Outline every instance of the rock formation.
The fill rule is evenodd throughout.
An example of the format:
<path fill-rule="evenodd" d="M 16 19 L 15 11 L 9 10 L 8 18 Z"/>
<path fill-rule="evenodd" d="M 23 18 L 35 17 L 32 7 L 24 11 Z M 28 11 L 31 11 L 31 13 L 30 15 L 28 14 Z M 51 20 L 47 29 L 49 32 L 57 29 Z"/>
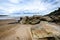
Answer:
<path fill-rule="evenodd" d="M 60 30 L 59 29 L 60 27 L 52 23 L 47 22 L 45 21 L 41 21 L 40 24 L 35 26 L 31 28 L 32 38 L 35 39 L 33 38 L 41 40 L 42 37 L 44 40 L 44 38 L 49 40 L 60 40 Z M 49 38 L 50 38 L 51 39 L 49 39 Z"/>
<path fill-rule="evenodd" d="M 30 17 L 26 16 L 24 17 L 20 17 L 20 21 L 19 19 L 18 22 L 14 22 L 5 24 L 6 22 L 10 22 L 8 21 L 6 21 L 3 26 L 2 23 L 5 21 L 1 22 L 3 21 L 0 21 L 1 24 L 0 27 L 0 40 L 60 40 L 60 7 L 59 9 L 54 11 L 55 12 L 52 12 L 49 14 L 42 16 L 35 15 Z M 13 21 L 14 21 L 14 20 L 13 19 Z M 16 24 L 15 25 L 15 23 L 16 23 Z M 24 24 L 25 24 L 25 25 L 24 26 Z M 28 25 L 29 24 L 31 25 Z M 10 35 L 11 34 L 13 35 Z"/>
<path fill-rule="evenodd" d="M 38 15 L 31 16 L 31 17 L 25 16 L 25 17 L 20 17 L 20 20 L 18 20 L 18 23 L 21 23 L 21 24 L 31 24 L 31 25 L 35 25 L 35 26 L 32 27 L 31 29 L 32 39 L 34 40 L 35 37 L 35 40 L 40 40 L 45 38 L 46 39 L 47 38 L 48 40 L 60 40 L 60 8 L 58 10 L 56 10 L 50 13 L 51 13 L 43 16 L 38 16 Z M 36 24 L 36 25 L 35 24 Z M 58 24 L 58 25 L 57 25 Z"/>
<path fill-rule="evenodd" d="M 54 11 L 55 12 L 52 12 L 49 14 L 42 16 L 35 15 L 30 17 L 26 16 L 25 17 L 21 17 L 19 21 L 18 19 L 18 23 L 25 24 L 38 24 L 42 21 L 54 22 L 55 23 L 60 24 L 60 7 L 59 9 Z"/>

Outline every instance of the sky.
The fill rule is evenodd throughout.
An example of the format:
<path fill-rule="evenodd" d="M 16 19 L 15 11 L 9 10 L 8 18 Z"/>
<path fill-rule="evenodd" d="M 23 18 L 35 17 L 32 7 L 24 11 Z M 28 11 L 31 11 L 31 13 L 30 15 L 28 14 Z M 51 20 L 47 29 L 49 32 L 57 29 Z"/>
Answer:
<path fill-rule="evenodd" d="M 4 15 L 17 16 L 24 16 L 29 15 L 27 16 L 36 15 L 34 14 L 39 15 L 45 15 L 53 11 L 58 9 L 60 6 L 60 0 L 0 0 L 0 15 Z"/>

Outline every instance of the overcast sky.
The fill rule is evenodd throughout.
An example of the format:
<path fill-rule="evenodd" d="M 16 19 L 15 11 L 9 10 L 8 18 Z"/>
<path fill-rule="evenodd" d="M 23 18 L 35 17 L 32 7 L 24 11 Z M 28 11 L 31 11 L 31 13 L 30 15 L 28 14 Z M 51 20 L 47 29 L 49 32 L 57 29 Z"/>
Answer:
<path fill-rule="evenodd" d="M 11 16 L 14 16 L 15 15 L 18 16 L 18 15 L 22 15 L 23 16 L 23 15 L 29 15 L 29 16 L 32 15 L 32 13 L 35 13 L 39 15 L 44 15 L 50 13 L 52 11 L 56 10 L 58 8 L 60 7 L 60 0 L 0 0 L 0 15 L 11 15 Z M 24 14 L 24 12 L 27 13 L 29 12 L 29 14 Z M 30 14 L 31 13 L 31 14 Z"/>

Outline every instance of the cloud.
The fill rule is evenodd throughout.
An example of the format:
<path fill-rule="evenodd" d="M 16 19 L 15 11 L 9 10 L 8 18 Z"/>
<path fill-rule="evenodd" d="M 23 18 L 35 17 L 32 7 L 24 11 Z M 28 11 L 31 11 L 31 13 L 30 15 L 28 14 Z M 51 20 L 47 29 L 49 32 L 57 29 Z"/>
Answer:
<path fill-rule="evenodd" d="M 7 0 L 11 3 L 15 3 L 15 4 L 20 2 L 18 1 L 20 0 Z"/>
<path fill-rule="evenodd" d="M 23 13 L 24 12 L 31 12 L 34 13 L 32 12 L 37 13 L 41 13 L 39 14 L 44 15 L 50 13 L 50 12 L 56 10 L 59 6 L 60 8 L 60 0 L 0 0 L 0 16 L 1 14 L 12 15 L 16 13 L 16 15 L 20 15 L 17 13 L 22 13 L 21 16 Z M 33 14 L 28 14 L 31 15 Z"/>

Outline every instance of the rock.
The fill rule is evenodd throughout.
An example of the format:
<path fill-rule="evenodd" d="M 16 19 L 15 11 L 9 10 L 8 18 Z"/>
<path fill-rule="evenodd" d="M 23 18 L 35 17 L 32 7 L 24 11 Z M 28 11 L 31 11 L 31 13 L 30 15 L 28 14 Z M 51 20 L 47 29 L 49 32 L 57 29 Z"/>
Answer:
<path fill-rule="evenodd" d="M 42 16 L 36 15 L 29 17 L 30 16 L 21 17 L 19 21 L 18 19 L 18 23 L 25 24 L 38 24 L 42 21 L 52 22 L 58 24 L 60 24 L 60 7 L 59 9 L 54 11 L 49 14 Z M 22 17 L 22 21 L 21 19 Z"/>
<path fill-rule="evenodd" d="M 27 24 L 28 20 L 28 16 L 25 16 L 24 18 L 23 16 L 20 22 L 22 24 Z"/>
<path fill-rule="evenodd" d="M 30 17 L 26 16 L 21 18 L 23 19 L 19 22 L 22 24 L 36 24 L 40 23 L 40 17 L 38 16 L 34 16 Z"/>
<path fill-rule="evenodd" d="M 44 16 L 40 19 L 43 21 L 49 21 L 50 22 L 54 20 L 48 16 Z"/>
<path fill-rule="evenodd" d="M 58 24 L 60 21 L 60 7 L 59 9 L 54 11 L 47 15 L 44 16 L 48 16 L 54 21 L 51 21 Z"/>
<path fill-rule="evenodd" d="M 41 21 L 39 25 L 36 26 L 31 28 L 31 31 L 33 38 L 41 39 L 42 38 L 48 38 L 46 37 L 50 38 L 48 37 L 54 37 L 58 39 L 57 37 L 59 37 L 60 33 L 60 29 L 59 31 L 60 27 L 60 26 L 58 26 L 54 24 L 54 25 L 51 23 L 43 21 Z"/>

